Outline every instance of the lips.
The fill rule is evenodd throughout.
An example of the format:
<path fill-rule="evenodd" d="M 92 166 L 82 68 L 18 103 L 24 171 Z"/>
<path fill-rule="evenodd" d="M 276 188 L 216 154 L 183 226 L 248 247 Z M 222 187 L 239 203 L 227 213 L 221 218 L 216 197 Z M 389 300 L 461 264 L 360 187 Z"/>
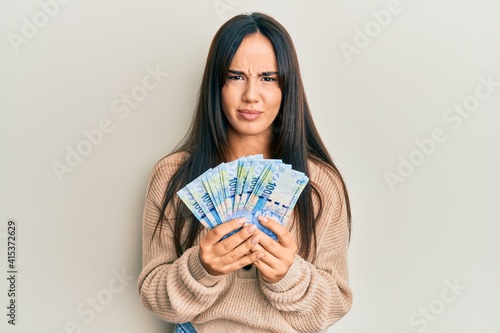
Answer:
<path fill-rule="evenodd" d="M 244 119 L 247 120 L 254 120 L 260 117 L 260 115 L 264 112 L 257 110 L 253 110 L 243 109 L 239 109 L 241 110 L 237 110 L 239 116 Z"/>

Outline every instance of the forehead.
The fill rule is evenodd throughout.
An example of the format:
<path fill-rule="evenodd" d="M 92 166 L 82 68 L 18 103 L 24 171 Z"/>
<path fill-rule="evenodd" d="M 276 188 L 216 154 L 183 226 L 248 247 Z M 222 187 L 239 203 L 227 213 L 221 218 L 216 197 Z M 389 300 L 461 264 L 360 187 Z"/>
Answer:
<path fill-rule="evenodd" d="M 261 34 L 257 33 L 245 37 L 240 45 L 231 62 L 230 69 L 248 71 L 249 73 L 259 71 L 277 71 L 277 62 L 273 46 L 269 39 Z"/>

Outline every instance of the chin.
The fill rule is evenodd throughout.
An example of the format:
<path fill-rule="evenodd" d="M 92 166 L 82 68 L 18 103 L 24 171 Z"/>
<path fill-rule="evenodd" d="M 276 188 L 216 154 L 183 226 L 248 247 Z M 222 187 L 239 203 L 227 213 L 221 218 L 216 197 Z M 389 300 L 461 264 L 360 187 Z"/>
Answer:
<path fill-rule="evenodd" d="M 264 128 L 262 127 L 258 128 L 244 127 L 245 128 L 240 127 L 236 127 L 236 128 L 233 127 L 229 130 L 240 136 L 258 137 L 261 136 L 268 136 L 272 133 L 271 128 L 271 127 Z"/>

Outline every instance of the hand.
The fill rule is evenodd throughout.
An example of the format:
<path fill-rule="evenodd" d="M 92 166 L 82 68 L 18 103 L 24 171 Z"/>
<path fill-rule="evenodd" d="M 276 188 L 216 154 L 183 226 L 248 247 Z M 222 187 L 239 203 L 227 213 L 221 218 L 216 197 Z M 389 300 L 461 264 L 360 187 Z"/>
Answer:
<path fill-rule="evenodd" d="M 256 267 L 259 271 L 263 280 L 269 283 L 274 283 L 280 281 L 286 274 L 294 261 L 297 247 L 288 230 L 277 222 L 269 218 L 260 215 L 259 220 L 263 226 L 274 232 L 278 238 L 278 242 L 271 238 L 260 230 L 256 234 L 262 237 L 259 244 L 253 247 L 252 251 L 265 253 L 264 257 L 254 263 Z"/>
<path fill-rule="evenodd" d="M 245 225 L 246 218 L 238 218 L 217 226 L 209 231 L 199 242 L 199 257 L 203 266 L 209 274 L 216 276 L 230 273 L 254 262 L 262 258 L 265 254 L 261 251 L 250 251 L 257 245 L 261 238 L 261 236 L 255 233 L 257 227 L 252 224 Z M 222 240 L 221 239 L 225 234 L 243 227 L 240 231 Z"/>

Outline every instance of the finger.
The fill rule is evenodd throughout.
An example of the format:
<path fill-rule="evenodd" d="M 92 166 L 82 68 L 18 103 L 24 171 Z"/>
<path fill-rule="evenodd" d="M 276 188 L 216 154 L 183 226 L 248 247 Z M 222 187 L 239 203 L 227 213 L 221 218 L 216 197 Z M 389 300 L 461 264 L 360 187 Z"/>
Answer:
<path fill-rule="evenodd" d="M 253 263 L 260 273 L 264 279 L 265 281 L 266 279 L 265 278 L 266 276 L 270 276 L 274 274 L 274 269 L 270 266 L 264 260 L 264 259 L 269 256 L 267 255 L 262 258 L 253 262 Z"/>
<path fill-rule="evenodd" d="M 261 252 L 255 252 L 248 255 L 246 255 L 242 257 L 238 260 L 232 263 L 225 266 L 222 271 L 223 274 L 227 274 L 242 268 L 243 267 L 254 263 L 260 260 L 264 257 L 265 257 L 265 254 Z"/>
<path fill-rule="evenodd" d="M 276 269 L 280 267 L 281 265 L 281 259 L 277 257 L 263 247 L 259 244 L 256 244 L 252 249 L 252 251 L 256 252 L 261 252 L 265 254 L 266 255 L 259 260 L 262 262 L 268 267 L 272 269 Z M 276 243 L 274 240 L 272 242 Z"/>
<path fill-rule="evenodd" d="M 266 255 L 262 258 L 254 263 L 256 267 L 259 271 L 263 280 L 272 283 L 279 281 L 286 275 L 289 269 L 293 263 L 293 259 L 278 259 L 268 252 L 264 252 Z M 257 246 L 252 249 L 256 251 L 262 250 Z"/>
<path fill-rule="evenodd" d="M 257 234 L 262 237 L 259 243 L 259 244 L 264 250 L 268 252 L 274 256 L 279 258 L 280 257 L 287 252 L 287 249 L 282 246 L 282 245 L 272 238 L 270 237 L 265 233 L 258 229 Z"/>
<path fill-rule="evenodd" d="M 230 221 L 221 224 L 210 230 L 200 241 L 200 246 L 212 246 L 218 242 L 227 234 L 242 227 L 246 222 L 246 218 L 237 218 Z"/>
<path fill-rule="evenodd" d="M 263 216 L 259 216 L 258 219 L 264 227 L 274 232 L 278 239 L 281 244 L 286 248 L 291 248 L 295 247 L 295 243 L 292 238 L 289 231 L 283 226 L 274 220 L 270 218 Z"/>
<path fill-rule="evenodd" d="M 275 257 L 281 260 L 288 260 L 291 253 L 295 254 L 297 248 L 292 238 L 292 245 L 288 248 L 284 246 L 279 242 L 270 237 L 265 233 L 258 229 L 257 233 L 262 237 L 259 243 L 264 249 L 264 250 L 268 252 Z"/>
<path fill-rule="evenodd" d="M 252 250 L 257 245 L 260 240 L 260 235 L 253 235 L 253 237 L 249 237 L 246 241 L 238 246 L 228 253 L 227 253 L 220 258 L 224 265 L 229 265 L 239 260 L 243 257 L 251 255 L 253 253 Z"/>
<path fill-rule="evenodd" d="M 248 239 L 257 231 L 257 227 L 254 224 L 243 227 L 243 229 L 227 238 L 222 240 L 214 245 L 213 246 L 213 251 L 216 256 L 223 256 L 234 250 L 237 247 Z M 242 254 L 248 250 L 248 247 Z"/>

